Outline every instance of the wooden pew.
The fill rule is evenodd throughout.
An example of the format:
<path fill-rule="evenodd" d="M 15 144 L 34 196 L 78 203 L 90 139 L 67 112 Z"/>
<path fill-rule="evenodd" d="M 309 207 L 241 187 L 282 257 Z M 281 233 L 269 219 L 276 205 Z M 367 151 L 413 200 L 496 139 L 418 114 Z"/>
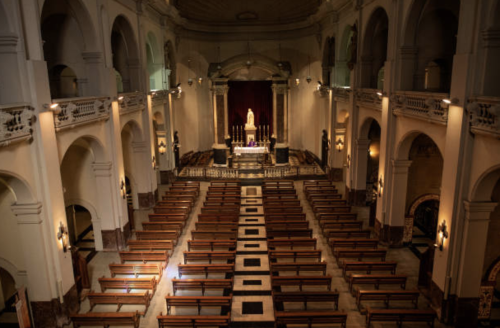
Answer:
<path fill-rule="evenodd" d="M 343 238 L 370 238 L 371 232 L 372 231 L 368 229 L 360 230 L 342 229 L 344 230 L 329 230 L 327 236 L 326 236 L 330 241 L 330 239 Z"/>
<path fill-rule="evenodd" d="M 368 275 L 352 274 L 349 278 L 349 288 L 350 292 L 354 295 L 354 291 L 353 289 L 354 285 L 362 284 L 363 285 L 374 285 L 375 289 L 379 289 L 379 286 L 383 284 L 384 285 L 389 284 L 396 285 L 400 285 L 401 289 L 405 289 L 407 279 L 407 275 L 378 275 L 380 274 L 374 275 Z"/>
<path fill-rule="evenodd" d="M 328 291 L 331 291 L 332 276 L 326 275 L 328 276 L 271 276 L 271 281 L 272 289 L 275 290 L 282 287 L 287 286 L 298 286 L 300 291 L 302 291 L 304 286 L 326 286 Z"/>
<path fill-rule="evenodd" d="M 227 279 L 180 279 L 174 278 L 173 280 L 172 278 L 173 292 L 174 297 L 178 290 L 200 290 L 203 292 L 200 294 L 204 295 L 206 290 L 221 290 L 219 289 L 228 290 L 232 290 L 233 284 L 233 278 Z"/>
<path fill-rule="evenodd" d="M 335 192 L 330 192 L 326 193 L 309 193 L 306 195 L 306 199 L 310 202 L 324 200 L 340 200 L 342 199 L 342 195 Z"/>
<path fill-rule="evenodd" d="M 313 206 L 313 211 L 317 216 L 317 214 L 326 213 L 350 213 L 351 211 L 351 206 L 345 205 L 316 205 L 318 206 Z"/>
<path fill-rule="evenodd" d="M 241 204 L 241 196 L 234 196 L 230 195 L 226 196 L 225 195 L 219 196 L 207 195 L 205 199 L 206 202 L 234 202 L 240 204 Z"/>
<path fill-rule="evenodd" d="M 162 201 L 189 201 L 191 204 L 191 206 L 195 203 L 197 198 L 195 195 L 191 194 L 177 194 L 173 193 L 175 194 L 170 194 L 162 196 Z"/>
<path fill-rule="evenodd" d="M 105 292 L 108 289 L 126 289 L 127 293 L 134 289 L 145 289 L 152 290 L 152 294 L 155 293 L 158 282 L 155 277 L 151 278 L 105 278 L 104 276 L 101 278 L 97 278 L 101 288 L 101 292 Z"/>
<path fill-rule="evenodd" d="M 136 230 L 135 235 L 136 233 L 136 239 L 139 240 L 170 240 L 177 241 L 180 235 L 178 231 L 174 230 L 162 230 L 146 231 L 142 231 Z"/>
<path fill-rule="evenodd" d="M 362 311 L 361 302 L 364 301 L 383 301 L 386 307 L 389 308 L 389 301 L 411 301 L 416 310 L 418 306 L 418 299 L 420 294 L 419 290 L 358 290 L 356 297 L 356 302 L 358 310 Z"/>
<path fill-rule="evenodd" d="M 304 192 L 309 193 L 309 192 L 328 191 L 337 191 L 336 187 L 332 185 L 307 185 L 303 187 L 304 191 Z"/>
<path fill-rule="evenodd" d="M 237 240 L 189 240 L 187 241 L 188 251 L 190 251 L 196 249 L 209 249 L 213 252 L 216 247 L 219 248 L 236 249 L 237 244 Z"/>
<path fill-rule="evenodd" d="M 238 222 L 239 220 L 239 215 L 235 215 L 215 214 L 198 214 L 198 222 Z"/>
<path fill-rule="evenodd" d="M 218 327 L 220 328 L 229 327 L 231 317 L 230 312 L 225 315 L 202 315 L 194 316 L 172 315 L 162 315 L 162 313 L 157 317 L 158 323 L 158 328 L 183 327 L 199 328 L 202 327 Z"/>
<path fill-rule="evenodd" d="M 189 208 L 189 210 L 191 210 L 193 205 L 192 201 L 188 200 L 164 200 L 157 202 L 156 206 L 161 207 L 179 206 L 183 206 Z"/>
<path fill-rule="evenodd" d="M 207 197 L 241 197 L 241 190 L 208 190 L 206 194 Z"/>
<path fill-rule="evenodd" d="M 387 250 L 385 249 L 377 249 L 379 248 L 371 249 L 365 249 L 339 248 L 332 252 L 337 261 L 337 263 L 340 267 L 342 262 L 341 259 L 345 259 L 349 258 L 351 259 L 356 258 L 358 261 L 362 261 L 362 259 L 367 258 L 373 259 L 374 258 L 378 258 L 382 261 L 385 261 Z"/>
<path fill-rule="evenodd" d="M 182 275 L 195 275 L 204 274 L 207 279 L 210 273 L 222 273 L 234 275 L 234 264 L 179 264 L 178 267 L 179 278 L 182 278 Z"/>
<path fill-rule="evenodd" d="M 95 305 L 102 304 L 117 304 L 117 313 L 123 305 L 145 305 L 145 310 L 140 313 L 143 317 L 150 306 L 151 296 L 147 290 L 145 293 L 95 293 L 94 291 L 90 291 L 87 295 L 88 300 L 89 298 L 90 307 L 89 312 L 92 311 Z"/>
<path fill-rule="evenodd" d="M 316 249 L 317 242 L 317 238 L 302 238 L 298 239 L 269 239 L 267 240 L 268 248 L 273 250 L 277 248 L 278 247 L 287 247 L 293 250 L 294 249 L 298 247 L 307 248 L 311 248 Z"/>
<path fill-rule="evenodd" d="M 209 231 L 202 231 L 192 230 L 191 233 L 191 239 L 194 240 L 236 240 L 238 235 L 238 231 L 219 231 L 215 230 Z"/>
<path fill-rule="evenodd" d="M 199 195 L 199 188 L 193 187 L 174 186 L 169 188 L 168 192 L 177 193 L 181 194 L 182 193 L 195 193 L 196 197 L 200 196 Z"/>
<path fill-rule="evenodd" d="M 264 202 L 268 201 L 272 201 L 291 200 L 296 200 L 298 199 L 298 195 L 294 194 L 278 194 L 272 195 L 274 194 L 268 195 L 270 194 L 263 196 L 263 198 Z"/>
<path fill-rule="evenodd" d="M 148 214 L 149 220 L 151 222 L 184 222 L 188 219 L 188 215 L 179 213 L 173 213 L 169 214 Z"/>
<path fill-rule="evenodd" d="M 304 213 L 289 213 L 275 214 L 265 213 L 265 220 L 266 222 L 271 221 L 269 222 L 278 221 L 289 221 L 306 220 L 306 214 Z"/>
<path fill-rule="evenodd" d="M 130 251 L 149 250 L 149 251 L 158 250 L 164 250 L 169 251 L 173 250 L 176 245 L 176 240 L 130 240 L 126 242 Z"/>
<path fill-rule="evenodd" d="M 262 189 L 263 193 L 263 196 L 274 195 L 278 194 L 282 195 L 287 194 L 291 194 L 295 195 L 296 194 L 296 190 L 292 188 L 285 189 L 283 188 L 264 188 Z"/>
<path fill-rule="evenodd" d="M 347 203 L 348 202 L 344 199 L 324 199 L 316 200 L 318 199 L 313 199 L 309 202 L 311 206 L 311 207 L 315 208 L 316 206 L 325 205 L 335 206 L 342 205 L 346 205 Z"/>
<path fill-rule="evenodd" d="M 211 264 L 213 260 L 219 260 L 234 263 L 235 258 L 236 254 L 236 251 L 205 251 L 201 252 L 183 251 L 184 264 L 188 264 L 188 261 L 202 261 L 207 262 Z"/>
<path fill-rule="evenodd" d="M 266 207 L 274 207 L 293 206 L 300 206 L 301 204 L 300 200 L 296 199 L 287 199 L 285 200 L 264 200 L 263 204 L 265 208 Z"/>
<path fill-rule="evenodd" d="M 229 309 L 231 305 L 232 297 L 232 293 L 228 296 L 171 296 L 169 294 L 165 297 L 167 310 L 167 314 L 171 314 L 171 308 L 177 306 L 187 307 L 191 307 L 195 306 L 198 310 L 198 316 L 201 312 L 201 308 L 206 306 L 213 307 L 220 307 Z"/>
<path fill-rule="evenodd" d="M 344 261 L 342 264 L 342 272 L 344 277 L 348 282 L 349 278 L 348 272 L 366 272 L 366 274 L 370 274 L 375 271 L 376 272 L 382 272 L 380 271 L 388 272 L 391 274 L 396 274 L 397 262 L 393 261 L 383 262 L 373 262 L 351 261 Z"/>
<path fill-rule="evenodd" d="M 264 212 L 267 214 L 273 214 L 298 213 L 303 213 L 303 209 L 302 206 L 273 206 L 271 207 L 264 207 Z"/>
<path fill-rule="evenodd" d="M 269 230 L 266 232 L 267 236 L 267 238 L 271 239 L 278 238 L 289 238 L 287 239 L 296 238 L 312 238 L 313 230 L 311 229 L 286 229 L 284 230 Z"/>
<path fill-rule="evenodd" d="M 140 275 L 158 275 L 160 280 L 162 276 L 165 266 L 162 264 L 118 264 L 112 263 L 108 265 L 112 277 L 115 277 L 117 275 L 135 275 L 136 279 Z"/>
<path fill-rule="evenodd" d="M 269 221 L 265 223 L 266 230 L 276 230 L 295 229 L 308 229 L 309 227 L 309 222 L 305 220 L 302 220 L 298 221 Z"/>
<path fill-rule="evenodd" d="M 95 313 L 95 312 L 75 314 L 70 315 L 71 320 L 74 328 L 78 328 L 81 326 L 101 326 L 105 327 L 114 326 L 132 326 L 135 328 L 139 328 L 140 321 L 140 317 L 138 311 L 134 312 L 121 312 L 116 313 L 110 312 L 104 312 L 106 313 L 99 312 Z"/>
<path fill-rule="evenodd" d="M 228 231 L 237 231 L 238 229 L 238 223 L 236 222 L 195 222 L 195 227 L 197 231 L 209 231 L 213 230 Z"/>
<path fill-rule="evenodd" d="M 189 207 L 183 206 L 155 206 L 153 209 L 155 214 L 167 214 L 174 213 L 189 214 L 191 209 Z"/>
<path fill-rule="evenodd" d="M 200 186 L 200 182 L 198 181 L 183 181 L 177 180 L 172 182 L 172 186 L 182 186 L 197 187 L 199 190 Z"/>
<path fill-rule="evenodd" d="M 315 215 L 320 225 L 325 222 L 328 221 L 341 221 L 356 220 L 357 218 L 357 213 L 320 213 Z"/>
<path fill-rule="evenodd" d="M 217 187 L 240 187 L 241 185 L 241 181 L 239 180 L 224 180 L 222 181 L 211 181 L 211 182 L 210 186 Z"/>
<path fill-rule="evenodd" d="M 332 221 L 323 224 L 322 226 L 323 234 L 326 235 L 329 230 L 342 230 L 347 229 L 354 230 L 356 229 L 361 230 L 363 226 L 363 221 L 356 221 L 352 220 L 350 221 L 342 221 L 330 222 Z"/>
<path fill-rule="evenodd" d="M 158 251 L 119 251 L 120 258 L 122 265 L 126 261 L 140 261 L 146 263 L 149 261 L 159 261 L 166 262 L 165 267 L 168 262 L 168 251 Z"/>
<path fill-rule="evenodd" d="M 332 182 L 328 180 L 304 180 L 303 182 L 303 186 L 333 186 Z"/>
<path fill-rule="evenodd" d="M 379 239 L 361 238 L 350 238 L 346 239 L 340 238 L 333 238 L 329 240 L 329 244 L 333 252 L 336 248 L 351 248 L 355 249 L 360 248 L 378 248 Z"/>
<path fill-rule="evenodd" d="M 202 207 L 201 209 L 201 213 L 204 214 L 214 214 L 218 215 L 222 214 L 231 215 L 239 215 L 240 211 L 240 207 L 239 206 L 235 206 L 231 207 L 227 206 L 228 207 Z"/>
<path fill-rule="evenodd" d="M 416 309 L 375 309 L 367 308 L 366 321 L 366 327 L 369 328 L 372 322 L 395 322 L 401 327 L 403 322 L 423 322 L 427 323 L 430 327 L 434 327 L 434 323 L 436 316 L 436 312 L 431 309 L 420 310 Z"/>
<path fill-rule="evenodd" d="M 322 250 L 271 250 L 268 254 L 270 262 L 275 262 L 279 259 L 293 259 L 293 262 L 295 262 L 299 259 L 313 259 L 319 262 L 321 261 L 322 254 Z"/>
<path fill-rule="evenodd" d="M 182 196 L 188 197 L 192 197 L 195 203 L 198 196 L 198 192 L 196 191 L 166 191 L 164 195 L 161 197 L 184 197 Z"/>
<path fill-rule="evenodd" d="M 287 327 L 288 324 L 298 324 L 307 325 L 307 327 L 311 327 L 316 324 L 328 324 L 328 327 L 332 327 L 331 324 L 337 324 L 341 326 L 339 327 L 345 328 L 347 320 L 347 313 L 343 312 L 333 311 L 299 311 L 289 312 L 275 311 L 275 323 L 277 328 L 282 328 Z"/>
<path fill-rule="evenodd" d="M 285 272 L 295 272 L 296 275 L 299 276 L 301 272 L 322 272 L 324 277 L 326 275 L 327 263 L 325 262 L 282 262 L 278 263 L 270 263 L 270 271 L 274 273 Z"/>
<path fill-rule="evenodd" d="M 339 293 L 336 289 L 335 291 L 327 292 L 323 291 L 317 292 L 310 291 L 300 292 L 277 292 L 273 291 L 272 294 L 273 300 L 275 304 L 278 303 L 283 307 L 283 302 L 294 302 L 303 303 L 305 309 L 307 312 L 307 306 L 308 302 L 330 302 L 334 304 L 334 309 L 338 311 Z"/>
<path fill-rule="evenodd" d="M 181 234 L 184 227 L 184 222 L 175 222 L 171 221 L 173 222 L 144 222 L 142 223 L 143 231 L 147 231 L 170 230 L 177 231 L 179 235 Z"/>
<path fill-rule="evenodd" d="M 279 180 L 267 179 L 263 181 L 263 186 L 269 187 L 278 186 L 294 186 L 294 181 L 292 180 Z"/>
<path fill-rule="evenodd" d="M 237 200 L 239 201 L 223 200 L 225 201 L 205 201 L 203 204 L 204 207 L 224 207 L 228 206 L 235 207 L 240 207 L 241 205 L 241 201 Z"/>
<path fill-rule="evenodd" d="M 213 192 L 221 192 L 228 191 L 237 192 L 241 192 L 241 187 L 233 187 L 213 186 L 209 186 L 208 189 L 208 191 Z"/>

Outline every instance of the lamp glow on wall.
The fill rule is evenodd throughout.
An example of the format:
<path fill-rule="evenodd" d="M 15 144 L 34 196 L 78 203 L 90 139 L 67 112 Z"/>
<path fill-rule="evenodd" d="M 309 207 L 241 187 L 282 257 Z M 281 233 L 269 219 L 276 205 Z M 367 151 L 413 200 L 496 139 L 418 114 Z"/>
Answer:
<path fill-rule="evenodd" d="M 166 146 L 164 142 L 162 140 L 159 145 L 159 152 L 161 155 L 165 154 L 166 150 Z"/>
<path fill-rule="evenodd" d="M 120 190 L 122 198 L 125 199 L 126 197 L 126 188 L 125 181 L 123 178 L 120 183 Z"/>
<path fill-rule="evenodd" d="M 60 224 L 57 235 L 57 239 L 60 241 L 63 251 L 63 252 L 67 252 L 68 249 L 71 249 L 71 246 L 68 245 L 68 233 L 67 229 L 63 224 L 61 221 Z"/>
<path fill-rule="evenodd" d="M 341 152 L 344 147 L 344 142 L 342 138 L 340 136 L 336 142 L 336 144 L 338 152 Z"/>
<path fill-rule="evenodd" d="M 152 168 L 155 169 L 156 167 L 156 158 L 154 155 L 152 158 Z"/>
<path fill-rule="evenodd" d="M 53 103 L 51 104 L 44 104 L 43 107 L 46 111 L 47 110 L 54 112 L 56 115 L 60 113 L 62 109 L 61 108 L 58 103 Z"/>
<path fill-rule="evenodd" d="M 447 239 L 449 235 L 448 234 L 446 222 L 444 219 L 438 227 L 438 239 L 436 244 L 433 245 L 438 248 L 439 248 L 440 251 L 443 251 L 445 239 Z"/>
<path fill-rule="evenodd" d="M 384 185 L 383 181 L 382 176 L 379 177 L 378 186 L 378 197 L 381 197 L 383 192 Z"/>

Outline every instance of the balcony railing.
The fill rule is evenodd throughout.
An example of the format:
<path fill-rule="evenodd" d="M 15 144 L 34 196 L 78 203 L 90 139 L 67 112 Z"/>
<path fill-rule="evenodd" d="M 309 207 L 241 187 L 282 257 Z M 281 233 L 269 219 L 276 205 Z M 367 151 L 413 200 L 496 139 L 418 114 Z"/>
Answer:
<path fill-rule="evenodd" d="M 448 117 L 448 108 L 442 106 L 442 100 L 449 98 L 449 94 L 425 92 L 403 91 L 397 91 L 391 97 L 391 101 L 393 108 L 394 115 L 412 117 L 434 123 L 446 125 Z"/>
<path fill-rule="evenodd" d="M 150 92 L 151 97 L 153 106 L 158 106 L 164 103 L 168 100 L 169 91 L 167 90 L 160 90 L 156 91 Z"/>
<path fill-rule="evenodd" d="M 361 105 L 363 107 L 381 111 L 382 107 L 382 101 L 381 90 L 375 89 L 368 89 L 355 89 L 354 94 L 354 98 L 357 104 Z"/>
<path fill-rule="evenodd" d="M 120 108 L 120 114 L 124 114 L 141 110 L 144 110 L 146 105 L 146 94 L 139 92 L 132 92 L 128 93 L 120 93 L 118 96 L 118 100 Z"/>
<path fill-rule="evenodd" d="M 351 89 L 349 88 L 337 88 L 337 87 L 332 89 L 332 92 L 335 100 L 339 102 L 349 102 L 349 95 L 351 91 Z"/>
<path fill-rule="evenodd" d="M 500 98 L 496 97 L 489 97 L 480 96 L 476 97 L 473 97 L 468 100 L 467 108 L 470 114 L 471 124 L 471 132 L 477 134 L 483 134 L 499 138 L 500 136 Z"/>
<path fill-rule="evenodd" d="M 54 115 L 54 123 L 56 131 L 60 131 L 68 128 L 72 128 L 76 126 L 106 120 L 109 118 L 111 106 L 111 101 L 109 97 L 78 97 L 80 98 L 58 99 L 54 99 L 52 103 L 59 103 L 60 111 Z"/>
<path fill-rule="evenodd" d="M 299 178 L 302 176 L 322 175 L 325 173 L 315 165 L 310 165 L 308 166 L 289 166 L 273 167 L 269 167 L 264 169 L 264 178 L 272 178 L 276 179 L 285 178 L 289 179 L 292 178 Z"/>
<path fill-rule="evenodd" d="M 32 139 L 32 132 L 31 125 L 33 121 L 33 108 L 26 104 L 14 104 L 12 105 L 6 105 L 0 106 L 0 146 L 6 146 L 13 143 Z"/>

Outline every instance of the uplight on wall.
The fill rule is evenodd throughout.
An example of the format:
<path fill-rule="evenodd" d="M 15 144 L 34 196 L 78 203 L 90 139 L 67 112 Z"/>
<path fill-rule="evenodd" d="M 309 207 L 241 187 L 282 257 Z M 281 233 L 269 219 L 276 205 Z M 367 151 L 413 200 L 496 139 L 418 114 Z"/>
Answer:
<path fill-rule="evenodd" d="M 166 146 L 164 142 L 162 140 L 159 145 L 159 152 L 161 155 L 165 154 L 166 150 Z"/>
<path fill-rule="evenodd" d="M 61 221 L 60 224 L 57 235 L 57 239 L 60 241 L 63 251 L 63 252 L 67 252 L 68 249 L 71 249 L 71 246 L 68 245 L 68 233 L 67 229 L 63 224 Z"/>
<path fill-rule="evenodd" d="M 295 81 L 296 86 L 298 86 L 300 83 L 300 79 L 298 78 L 296 78 Z"/>
<path fill-rule="evenodd" d="M 443 251 L 444 245 L 445 240 L 448 238 L 448 234 L 446 222 L 444 219 L 438 227 L 438 239 L 436 244 L 433 245 L 438 248 L 439 248 L 440 251 Z"/>
<path fill-rule="evenodd" d="M 120 190 L 122 198 L 125 199 L 126 197 L 126 188 L 125 181 L 123 178 L 120 183 Z"/>
<path fill-rule="evenodd" d="M 384 184 L 382 176 L 379 177 L 378 186 L 378 197 L 381 197 L 383 192 Z"/>
<path fill-rule="evenodd" d="M 46 111 L 47 110 L 54 112 L 54 114 L 59 114 L 61 111 L 62 110 L 58 103 L 53 103 L 51 104 L 44 104 L 43 107 Z"/>
<path fill-rule="evenodd" d="M 336 144 L 338 152 L 341 152 L 344 147 L 344 143 L 341 137 L 340 136 L 336 142 Z"/>

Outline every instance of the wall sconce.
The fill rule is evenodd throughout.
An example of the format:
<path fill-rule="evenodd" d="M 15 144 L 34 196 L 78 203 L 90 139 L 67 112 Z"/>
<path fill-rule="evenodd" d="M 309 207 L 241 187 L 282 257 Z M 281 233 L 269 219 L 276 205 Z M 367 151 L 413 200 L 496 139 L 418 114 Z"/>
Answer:
<path fill-rule="evenodd" d="M 188 82 L 188 84 L 190 87 L 193 83 L 193 79 L 191 78 L 189 78 L 187 84 Z"/>
<path fill-rule="evenodd" d="M 63 224 L 61 221 L 60 224 L 59 229 L 57 234 L 57 238 L 61 243 L 62 248 L 64 253 L 68 252 L 66 251 L 72 248 L 68 244 L 68 233 L 67 229 Z"/>
<path fill-rule="evenodd" d="M 343 148 L 344 144 L 344 143 L 341 137 L 340 136 L 336 142 L 337 148 L 340 153 Z"/>
<path fill-rule="evenodd" d="M 383 192 L 384 183 L 383 182 L 382 176 L 380 176 L 378 183 L 378 197 L 381 197 Z"/>
<path fill-rule="evenodd" d="M 162 140 L 159 145 L 159 152 L 162 156 L 166 151 L 166 146 L 164 142 Z"/>
<path fill-rule="evenodd" d="M 198 79 L 198 84 L 201 85 L 203 81 L 203 79 L 204 78 L 200 77 Z"/>
<path fill-rule="evenodd" d="M 122 198 L 125 199 L 126 197 L 126 186 L 125 181 L 123 178 L 120 183 L 120 190 Z"/>
<path fill-rule="evenodd" d="M 451 99 L 442 99 L 441 103 L 441 107 L 446 109 L 448 108 L 450 104 L 456 105 L 460 102 L 459 101 L 457 98 L 453 98 Z"/>
<path fill-rule="evenodd" d="M 295 81 L 296 86 L 298 86 L 300 83 L 300 79 L 298 78 L 296 78 Z"/>
<path fill-rule="evenodd" d="M 318 83 L 317 86 L 317 90 L 319 91 L 323 85 L 321 81 L 316 82 Z"/>
<path fill-rule="evenodd" d="M 58 103 L 54 103 L 50 104 L 44 104 L 43 107 L 46 110 L 52 111 L 55 115 L 60 114 L 61 110 L 62 110 Z"/>
<path fill-rule="evenodd" d="M 124 98 L 125 97 L 122 96 L 118 97 L 118 101 L 122 101 Z"/>
<path fill-rule="evenodd" d="M 448 233 L 447 228 L 446 221 L 443 220 L 441 224 L 438 227 L 438 243 L 434 244 L 434 246 L 439 248 L 440 251 L 443 251 L 444 246 L 444 242 L 448 237 Z"/>
<path fill-rule="evenodd" d="M 312 79 L 311 76 L 307 76 L 306 80 L 308 84 L 309 83 L 313 80 Z"/>

